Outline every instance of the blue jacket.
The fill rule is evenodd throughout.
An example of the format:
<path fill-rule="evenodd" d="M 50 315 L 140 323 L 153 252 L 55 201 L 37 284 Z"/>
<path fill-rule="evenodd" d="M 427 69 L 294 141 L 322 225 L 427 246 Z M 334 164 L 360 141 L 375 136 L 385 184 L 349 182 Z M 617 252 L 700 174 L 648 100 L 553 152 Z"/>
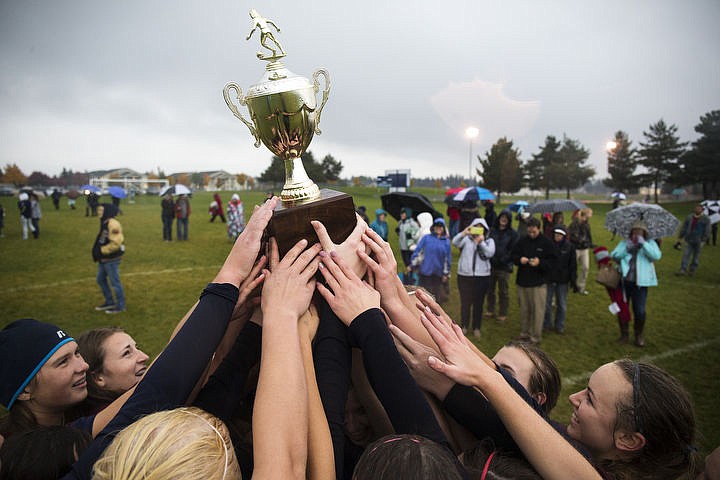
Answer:
<path fill-rule="evenodd" d="M 389 228 L 387 222 L 376 219 L 368 226 L 377 233 L 383 240 L 387 241 L 388 235 L 388 230 Z"/>
<path fill-rule="evenodd" d="M 678 238 L 684 238 L 686 242 L 695 244 L 704 242 L 709 236 L 711 224 L 708 215 L 702 215 L 697 218 L 694 227 L 692 227 L 692 223 L 694 215 L 691 214 L 687 216 L 682 225 Z"/>
<path fill-rule="evenodd" d="M 657 278 L 653 263 L 661 258 L 662 254 L 660 249 L 654 240 L 646 240 L 642 245 L 637 252 L 636 263 L 636 284 L 641 287 L 658 286 Z M 612 258 L 620 262 L 622 277 L 627 277 L 630 267 L 630 261 L 632 257 L 632 253 L 628 250 L 629 240 L 622 240 L 611 254 Z"/>
<path fill-rule="evenodd" d="M 411 258 L 411 262 L 418 256 L 420 252 L 424 252 L 424 257 L 419 269 L 420 274 L 426 276 L 441 276 L 450 274 L 450 267 L 452 259 L 451 254 L 451 246 L 450 241 L 447 237 L 443 236 L 439 238 L 432 234 L 423 235 Z"/>

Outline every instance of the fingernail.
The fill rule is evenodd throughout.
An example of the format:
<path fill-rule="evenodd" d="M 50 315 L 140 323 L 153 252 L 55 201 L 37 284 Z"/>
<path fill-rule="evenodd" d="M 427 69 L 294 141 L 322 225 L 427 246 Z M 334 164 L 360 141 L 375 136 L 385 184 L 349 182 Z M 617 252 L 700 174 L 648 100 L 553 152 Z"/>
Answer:
<path fill-rule="evenodd" d="M 338 255 L 336 251 L 334 250 L 333 249 L 330 253 L 330 255 L 332 258 L 336 258 Z"/>
<path fill-rule="evenodd" d="M 322 249 L 319 253 L 319 256 L 324 258 L 325 257 L 327 256 L 327 253 L 323 250 Z"/>
<path fill-rule="evenodd" d="M 318 269 L 322 270 L 323 269 L 325 268 L 324 264 L 321 262 L 319 263 L 318 264 Z"/>
<path fill-rule="evenodd" d="M 420 317 L 422 320 L 426 320 L 427 322 L 428 318 L 423 314 L 425 313 L 421 313 L 420 316 Z"/>

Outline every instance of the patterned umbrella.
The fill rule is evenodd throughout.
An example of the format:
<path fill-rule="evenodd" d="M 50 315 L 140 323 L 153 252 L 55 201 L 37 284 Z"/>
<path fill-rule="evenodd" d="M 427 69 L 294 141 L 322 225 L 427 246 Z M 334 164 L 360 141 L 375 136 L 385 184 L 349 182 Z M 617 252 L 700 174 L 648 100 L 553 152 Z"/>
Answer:
<path fill-rule="evenodd" d="M 621 200 L 625 200 L 626 199 L 626 195 L 624 193 L 620 192 L 613 192 L 611 195 L 612 198 L 616 198 Z"/>
<path fill-rule="evenodd" d="M 542 200 L 535 203 L 524 210 L 533 213 L 549 213 L 569 211 L 573 211 L 586 208 L 585 204 L 579 201 L 570 199 L 552 199 L 548 200 Z"/>
<path fill-rule="evenodd" d="M 680 223 L 678 219 L 669 212 L 658 205 L 654 204 L 634 203 L 610 211 L 606 216 L 604 225 L 606 229 L 612 232 L 616 232 L 627 239 L 630 235 L 632 226 L 636 221 L 641 220 L 646 224 L 650 238 L 660 238 L 674 235 Z"/>
<path fill-rule="evenodd" d="M 720 222 L 720 201 L 716 200 L 705 200 L 701 203 L 704 208 L 704 213 L 709 217 L 711 224 L 714 224 Z"/>

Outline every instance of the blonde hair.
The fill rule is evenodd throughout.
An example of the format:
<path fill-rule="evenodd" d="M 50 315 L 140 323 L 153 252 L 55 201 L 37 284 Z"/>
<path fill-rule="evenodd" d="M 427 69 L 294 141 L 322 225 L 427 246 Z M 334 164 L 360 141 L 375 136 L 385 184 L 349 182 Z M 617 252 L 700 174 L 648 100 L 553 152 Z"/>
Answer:
<path fill-rule="evenodd" d="M 154 413 L 142 418 L 121 431 L 94 465 L 92 479 L 97 480 L 136 480 L 193 479 L 202 480 L 241 479 L 241 473 L 227 428 L 220 419 L 198 408 L 188 407 Z"/>

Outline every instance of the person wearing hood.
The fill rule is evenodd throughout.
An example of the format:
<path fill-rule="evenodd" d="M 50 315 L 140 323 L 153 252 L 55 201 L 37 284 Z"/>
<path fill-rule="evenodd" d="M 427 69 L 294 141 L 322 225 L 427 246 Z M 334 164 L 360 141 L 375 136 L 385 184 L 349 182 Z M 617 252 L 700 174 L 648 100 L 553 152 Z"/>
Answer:
<path fill-rule="evenodd" d="M 518 234 L 512 227 L 512 213 L 508 210 L 503 210 L 498 216 L 497 228 L 491 229 L 490 236 L 495 244 L 495 254 L 491 259 L 491 273 L 487 296 L 487 311 L 486 316 L 493 316 L 495 312 L 496 298 L 495 291 L 497 285 L 499 310 L 496 319 L 498 323 L 506 322 L 509 306 L 509 281 L 513 268 L 512 249 L 518 239 Z"/>
<path fill-rule="evenodd" d="M 379 208 L 375 211 L 376 219 L 368 226 L 374 231 L 386 242 L 388 238 L 388 232 L 389 228 L 386 219 L 387 213 L 383 208 Z"/>
<path fill-rule="evenodd" d="M 408 279 L 411 271 L 411 260 L 412 252 L 416 246 L 420 238 L 420 226 L 416 220 L 412 216 L 412 209 L 406 207 L 401 209 L 400 219 L 395 231 L 398 236 L 399 244 L 402 257 L 406 270 L 404 278 Z"/>
<path fill-rule="evenodd" d="M 243 205 L 238 194 L 232 194 L 231 200 L 227 206 L 227 221 L 228 237 L 230 241 L 234 241 L 243 231 L 245 226 L 244 217 L 244 210 Z"/>
<path fill-rule="evenodd" d="M 556 249 L 557 257 L 554 268 L 549 272 L 548 278 L 546 302 L 543 329 L 548 330 L 554 330 L 560 334 L 564 333 L 567 308 L 567 298 L 570 285 L 577 293 L 577 264 L 574 244 L 567 239 L 567 231 L 563 225 L 556 225 L 554 229 L 554 236 L 553 241 Z M 554 324 L 553 321 L 553 300 L 555 300 L 556 310 Z"/>
<path fill-rule="evenodd" d="M 18 197 L 18 206 L 20 214 L 21 223 L 22 227 L 22 236 L 23 240 L 27 240 L 28 236 L 28 230 L 34 233 L 35 228 L 32 222 L 32 208 L 28 193 L 21 192 Z"/>
<path fill-rule="evenodd" d="M 495 254 L 496 250 L 494 240 L 489 237 L 489 229 L 485 220 L 477 217 L 468 227 L 453 238 L 452 242 L 460 251 L 460 256 L 458 262 L 457 280 L 461 304 L 461 326 L 464 333 L 471 329 L 475 338 L 479 338 L 482 319 L 482 312 L 485 295 L 489 287 L 491 270 L 491 264 L 490 260 Z M 470 312 L 472 308 L 472 322 L 470 318 Z"/>
<path fill-rule="evenodd" d="M 97 212 L 100 217 L 100 229 L 92 249 L 93 260 L 98 263 L 98 270 L 96 280 L 106 301 L 102 304 L 94 308 L 99 311 L 104 311 L 109 314 L 119 313 L 125 311 L 125 298 L 123 288 L 120 280 L 119 269 L 120 262 L 125 249 L 122 227 L 119 221 L 115 218 L 118 213 L 117 207 L 112 204 L 105 203 L 98 206 Z"/>
<path fill-rule="evenodd" d="M 446 232 L 446 225 L 443 218 L 437 218 L 433 222 L 430 233 L 421 238 L 411 258 L 412 265 L 419 264 L 419 285 L 426 289 L 441 303 L 447 299 L 447 293 L 445 289 L 448 283 L 452 259 L 451 244 Z"/>
<path fill-rule="evenodd" d="M 645 305 L 647 301 L 648 287 L 659 285 L 653 263 L 660 260 L 662 255 L 661 251 L 655 240 L 649 238 L 649 231 L 644 221 L 638 220 L 632 225 L 629 239 L 623 239 L 612 252 L 610 256 L 620 264 L 621 270 L 623 291 L 625 296 L 631 304 L 634 320 L 635 345 L 639 347 L 645 347 L 644 329 L 646 317 Z"/>

